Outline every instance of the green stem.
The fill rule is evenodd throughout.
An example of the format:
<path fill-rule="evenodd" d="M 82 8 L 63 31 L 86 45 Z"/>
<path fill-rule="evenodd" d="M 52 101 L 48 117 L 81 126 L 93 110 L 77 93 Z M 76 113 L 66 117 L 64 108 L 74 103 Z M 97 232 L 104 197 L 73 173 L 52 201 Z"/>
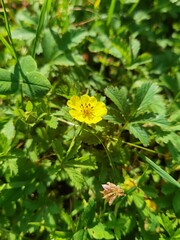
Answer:
<path fill-rule="evenodd" d="M 82 124 L 78 130 L 76 135 L 74 136 L 68 149 L 66 155 L 65 159 L 67 160 L 68 159 L 68 155 L 69 155 L 75 143 L 75 139 L 79 136 L 83 128 L 84 124 Z"/>
<path fill-rule="evenodd" d="M 98 138 L 97 134 L 92 132 L 93 131 L 89 131 L 85 129 L 84 130 L 90 133 L 95 136 L 102 145 L 106 153 L 109 160 L 109 162 L 115 174 L 116 175 L 117 175 L 115 167 L 110 155 L 106 147 L 99 137 Z"/>
<path fill-rule="evenodd" d="M 125 143 L 130 146 L 144 150 L 155 154 L 162 154 L 155 151 L 141 146 L 131 143 L 124 141 L 121 142 Z"/>
<path fill-rule="evenodd" d="M 12 38 L 10 27 L 10 25 L 8 19 L 5 5 L 4 0 L 1 0 L 1 2 L 4 14 L 5 26 L 8 36 L 10 42 L 12 46 L 13 47 L 10 47 L 10 46 L 7 42 L 3 41 L 3 37 L 1 37 L 1 41 L 6 45 L 4 46 L 9 46 L 7 47 L 12 49 L 11 50 L 11 51 L 16 60 L 18 61 L 18 59 L 15 49 L 14 44 Z"/>

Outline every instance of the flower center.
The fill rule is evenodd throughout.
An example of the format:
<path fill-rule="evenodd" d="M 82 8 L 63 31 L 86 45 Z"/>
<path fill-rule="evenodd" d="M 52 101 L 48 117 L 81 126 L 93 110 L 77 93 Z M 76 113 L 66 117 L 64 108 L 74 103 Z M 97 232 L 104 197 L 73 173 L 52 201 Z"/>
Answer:
<path fill-rule="evenodd" d="M 81 104 L 80 109 L 81 107 L 81 112 L 84 118 L 88 118 L 89 120 L 93 118 L 94 116 L 94 107 L 90 105 L 92 104 L 89 103 L 83 103 L 85 104 Z"/>

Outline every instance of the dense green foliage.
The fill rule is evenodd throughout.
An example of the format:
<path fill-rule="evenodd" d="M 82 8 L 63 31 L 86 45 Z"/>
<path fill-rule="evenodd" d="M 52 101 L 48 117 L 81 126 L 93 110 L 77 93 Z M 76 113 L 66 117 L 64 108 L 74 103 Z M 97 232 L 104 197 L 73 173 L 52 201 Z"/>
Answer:
<path fill-rule="evenodd" d="M 180 239 L 180 190 L 179 178 L 180 162 L 180 68 L 180 24 L 179 20 L 180 4 L 179 0 L 97 0 L 87 1 L 79 0 L 9 1 L 1 0 L 0 17 L 0 216 L 0 239 L 5 240 L 44 239 L 59 240 L 119 239 L 126 240 L 173 240 Z M 67 101 L 74 95 L 81 96 L 87 94 L 106 104 L 108 111 L 100 123 L 89 125 L 83 124 L 71 118 Z M 103 200 L 102 185 L 108 182 L 119 185 L 125 192 L 125 196 L 119 197 L 110 205 Z"/>

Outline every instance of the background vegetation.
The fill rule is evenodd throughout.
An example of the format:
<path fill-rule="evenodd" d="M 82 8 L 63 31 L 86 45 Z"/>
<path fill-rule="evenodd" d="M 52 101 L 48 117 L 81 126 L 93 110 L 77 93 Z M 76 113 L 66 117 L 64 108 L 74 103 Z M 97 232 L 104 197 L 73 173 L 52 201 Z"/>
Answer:
<path fill-rule="evenodd" d="M 180 96 L 179 92 L 180 88 L 180 24 L 179 20 L 180 4 L 178 0 L 104 0 L 40 1 L 9 1 L 1 0 L 0 17 L 0 150 L 0 240 L 47 239 L 56 240 L 70 239 L 77 240 L 100 239 L 172 240 L 180 239 L 180 206 L 179 202 L 180 194 L 178 181 L 180 166 Z M 107 104 L 108 113 L 100 123 L 89 125 L 79 123 L 70 116 L 67 101 L 74 95 L 81 96 L 86 93 Z M 102 185 L 110 181 L 125 190 L 125 196 L 117 197 L 111 206 L 103 200 Z"/>

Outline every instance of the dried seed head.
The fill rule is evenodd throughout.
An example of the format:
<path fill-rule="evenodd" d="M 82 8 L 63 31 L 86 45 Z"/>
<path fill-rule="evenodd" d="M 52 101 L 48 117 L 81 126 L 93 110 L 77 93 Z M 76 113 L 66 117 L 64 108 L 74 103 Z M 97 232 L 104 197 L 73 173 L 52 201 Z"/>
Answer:
<path fill-rule="evenodd" d="M 100 192 L 103 194 L 103 198 L 110 204 L 108 205 L 112 205 L 113 201 L 118 197 L 126 195 L 124 194 L 124 190 L 119 187 L 119 186 L 114 184 L 110 182 L 107 182 L 107 184 L 102 184 L 102 186 L 104 190 Z"/>

